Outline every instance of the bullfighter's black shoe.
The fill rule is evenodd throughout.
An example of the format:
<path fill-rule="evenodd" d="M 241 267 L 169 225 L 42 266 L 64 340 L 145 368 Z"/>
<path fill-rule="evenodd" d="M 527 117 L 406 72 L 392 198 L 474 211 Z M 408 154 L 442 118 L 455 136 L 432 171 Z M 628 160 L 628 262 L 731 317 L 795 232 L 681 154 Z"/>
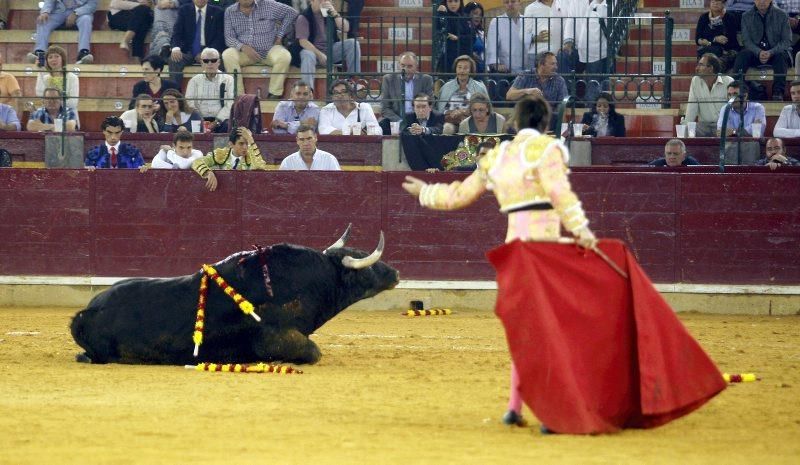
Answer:
<path fill-rule="evenodd" d="M 504 414 L 502 421 L 505 425 L 523 427 L 527 426 L 527 421 L 522 418 L 521 414 L 513 410 L 509 410 Z"/>

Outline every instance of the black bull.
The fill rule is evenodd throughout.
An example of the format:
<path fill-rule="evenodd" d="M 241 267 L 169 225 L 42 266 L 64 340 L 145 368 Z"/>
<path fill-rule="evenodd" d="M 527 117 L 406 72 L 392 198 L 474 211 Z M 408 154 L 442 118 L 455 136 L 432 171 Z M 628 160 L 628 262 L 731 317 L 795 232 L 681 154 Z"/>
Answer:
<path fill-rule="evenodd" d="M 377 259 L 381 256 L 377 250 L 367 258 L 365 252 L 343 247 L 330 248 L 324 252 L 289 244 L 278 244 L 264 251 L 244 252 L 233 255 L 215 264 L 215 269 L 233 288 L 253 304 L 261 322 L 243 313 L 213 280 L 209 279 L 204 334 L 198 357 L 193 356 L 193 336 L 202 273 L 167 279 L 136 278 L 120 281 L 92 299 L 87 308 L 77 313 L 73 319 L 71 329 L 74 339 L 85 351 L 77 360 L 95 363 L 163 364 L 191 364 L 205 361 L 223 363 L 266 361 L 281 361 L 295 363 L 316 363 L 322 355 L 319 348 L 308 336 L 351 304 L 392 288 L 398 283 L 398 271 Z M 347 266 L 348 256 L 363 261 L 374 258 L 375 263 L 359 270 Z M 264 258 L 267 262 L 273 296 L 269 295 L 262 271 Z"/>

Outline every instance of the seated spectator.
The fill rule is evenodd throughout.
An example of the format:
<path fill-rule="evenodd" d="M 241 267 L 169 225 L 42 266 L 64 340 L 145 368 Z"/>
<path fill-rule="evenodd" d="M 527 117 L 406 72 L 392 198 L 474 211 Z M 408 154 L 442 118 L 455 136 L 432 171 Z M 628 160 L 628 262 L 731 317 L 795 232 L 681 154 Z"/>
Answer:
<path fill-rule="evenodd" d="M 502 132 L 505 122 L 505 118 L 501 115 L 493 111 L 493 107 L 491 102 L 487 95 L 478 93 L 471 96 L 469 103 L 469 109 L 471 116 L 462 121 L 459 126 L 458 132 L 464 134 L 497 134 Z"/>
<path fill-rule="evenodd" d="M 796 39 L 795 41 L 796 34 L 800 33 L 800 2 L 797 0 L 775 0 L 775 5 L 787 14 L 789 27 L 792 34 L 792 44 L 790 53 L 790 57 L 795 57 L 800 51 L 800 44 Z"/>
<path fill-rule="evenodd" d="M 312 126 L 302 125 L 297 130 L 296 135 L 296 139 L 299 150 L 284 158 L 280 165 L 279 170 L 342 170 L 336 158 L 331 154 L 317 148 L 317 138 L 316 131 Z"/>
<path fill-rule="evenodd" d="M 208 5 L 206 0 L 195 0 L 194 4 L 190 3 L 181 5 L 179 9 L 171 41 L 172 48 L 169 62 L 170 78 L 181 87 L 183 86 L 183 70 L 186 66 L 201 62 L 201 52 L 206 48 L 216 49 L 218 54 L 225 49 L 224 26 L 224 10 L 217 5 Z M 202 25 L 198 30 L 197 26 L 198 22 Z"/>
<path fill-rule="evenodd" d="M 45 89 L 50 88 L 55 88 L 61 90 L 66 88 L 67 106 L 71 108 L 75 113 L 76 121 L 79 127 L 79 117 L 77 107 L 79 100 L 79 79 L 77 75 L 71 72 L 65 72 L 66 61 L 66 52 L 61 46 L 50 46 L 45 55 L 45 70 L 40 71 L 37 76 L 35 91 L 37 96 L 44 96 Z M 64 85 L 64 80 L 66 76 L 66 87 Z"/>
<path fill-rule="evenodd" d="M 433 95 L 433 79 L 430 75 L 418 73 L 418 58 L 413 52 L 407 51 L 399 55 L 397 63 L 401 72 L 387 74 L 383 76 L 381 84 L 381 93 L 380 97 L 382 118 L 379 123 L 385 136 L 391 134 L 391 122 L 401 122 L 402 116 L 413 111 L 412 102 L 418 93 L 424 93 L 428 95 Z"/>
<path fill-rule="evenodd" d="M 151 31 L 152 41 L 150 47 L 150 53 L 158 56 L 163 60 L 168 60 L 171 52 L 171 39 L 177 19 L 179 6 L 186 4 L 191 4 L 192 0 L 154 0 L 153 24 Z"/>
<path fill-rule="evenodd" d="M 737 97 L 728 116 L 726 134 L 729 136 L 748 136 L 752 135 L 752 123 L 758 123 L 763 125 L 766 119 L 764 106 L 757 102 L 750 102 L 748 99 L 748 85 L 742 85 L 737 81 L 732 81 L 727 88 L 727 94 L 728 98 Z M 721 135 L 722 122 L 724 114 L 724 106 L 719 115 L 717 125 L 717 135 Z"/>
<path fill-rule="evenodd" d="M 671 139 L 665 144 L 664 153 L 664 157 L 656 159 L 648 164 L 648 166 L 663 167 L 674 167 L 700 165 L 700 164 L 696 159 L 691 156 L 687 155 L 685 145 L 683 141 L 679 139 Z"/>
<path fill-rule="evenodd" d="M 105 140 L 104 143 L 94 147 L 87 152 L 85 160 L 85 166 L 91 170 L 98 168 L 125 169 L 139 168 L 144 164 L 144 160 L 138 148 L 130 144 L 121 142 L 124 125 L 122 119 L 116 116 L 109 116 L 102 122 L 101 127 Z"/>
<path fill-rule="evenodd" d="M 599 136 L 625 137 L 626 132 L 624 116 L 616 112 L 611 94 L 606 92 L 601 92 L 592 107 L 591 111 L 584 113 L 581 123 L 583 124 L 582 132 L 584 135 Z"/>
<path fill-rule="evenodd" d="M 295 20 L 295 36 L 301 46 L 300 57 L 301 79 L 313 88 L 315 71 L 317 66 L 326 66 L 327 60 L 331 59 L 333 63 L 345 63 L 346 72 L 356 74 L 360 73 L 361 50 L 358 41 L 353 38 L 339 40 L 333 43 L 331 57 L 326 56 L 327 44 L 326 21 L 322 14 L 323 8 L 328 16 L 333 17 L 335 26 L 334 37 L 345 36 L 349 29 L 348 21 L 341 16 L 335 9 L 330 0 L 310 0 L 309 7 Z"/>
<path fill-rule="evenodd" d="M 174 82 L 160 77 L 162 71 L 165 63 L 159 56 L 151 55 L 142 60 L 142 71 L 144 79 L 136 83 L 133 88 L 133 97 L 129 105 L 129 109 L 134 108 L 135 98 L 142 94 L 151 95 L 157 106 L 156 111 L 160 110 L 160 99 L 163 92 L 169 89 L 179 90 L 178 85 Z"/>
<path fill-rule="evenodd" d="M 800 137 L 800 80 L 795 80 L 790 85 L 790 93 L 792 104 L 784 106 L 773 130 L 773 135 L 777 138 L 791 138 Z"/>
<path fill-rule="evenodd" d="M 421 93 L 416 95 L 413 101 L 414 113 L 407 113 L 404 121 L 400 139 L 404 154 L 410 168 L 415 171 L 422 171 L 432 169 L 441 170 L 441 154 L 432 149 L 420 136 L 442 134 L 444 119 L 442 114 L 432 111 L 432 100 L 429 95 Z"/>
<path fill-rule="evenodd" d="M 217 190 L 218 182 L 212 170 L 268 170 L 267 166 L 254 140 L 250 130 L 241 126 L 230 132 L 228 147 L 214 149 L 202 158 L 195 160 L 192 164 L 192 169 L 207 181 L 205 186 L 211 191 Z"/>
<path fill-rule="evenodd" d="M 701 15 L 698 20 L 696 30 L 697 57 L 701 58 L 708 53 L 712 53 L 721 60 L 721 71 L 716 71 L 715 75 L 732 68 L 737 52 L 741 49 L 737 36 L 740 30 L 740 16 L 733 14 L 726 14 L 725 5 L 725 0 L 710 0 L 708 12 Z"/>
<path fill-rule="evenodd" d="M 524 73 L 526 50 L 520 40 L 523 36 L 523 22 L 520 16 L 521 7 L 520 0 L 504 0 L 505 13 L 491 20 L 488 30 L 486 41 L 486 64 L 490 72 L 501 73 Z"/>
<path fill-rule="evenodd" d="M 211 131 L 215 133 L 223 133 L 228 132 L 229 119 L 234 96 L 233 92 L 234 82 L 233 78 L 229 75 L 219 72 L 220 56 L 218 51 L 212 48 L 206 48 L 201 53 L 201 57 L 203 72 L 192 77 L 187 86 L 186 99 L 191 106 L 197 109 L 205 120 L 211 122 Z"/>
<path fill-rule="evenodd" d="M 156 133 L 160 132 L 160 126 L 155 116 L 154 106 L 154 102 L 151 96 L 146 94 L 142 94 L 136 97 L 136 108 L 122 113 L 121 118 L 125 127 L 125 132 L 138 133 Z"/>
<path fill-rule="evenodd" d="M 488 91 L 483 83 L 472 78 L 476 70 L 475 61 L 467 55 L 463 55 L 456 58 L 453 65 L 456 77 L 443 85 L 440 90 L 437 110 L 445 115 L 446 124 L 443 133 L 448 134 L 453 134 L 463 120 L 469 116 L 469 99 L 473 94 L 478 93 L 488 95 Z"/>
<path fill-rule="evenodd" d="M 144 46 L 144 41 L 153 24 L 154 17 L 153 12 L 153 0 L 111 0 L 107 14 L 109 29 L 126 32 L 118 48 L 128 51 L 131 56 L 140 60 L 145 57 Z"/>
<path fill-rule="evenodd" d="M 469 19 L 469 23 L 473 36 L 471 57 L 476 63 L 476 68 L 478 75 L 486 72 L 485 56 L 486 42 L 484 30 L 484 9 L 482 5 L 475 1 L 470 1 L 464 8 L 464 13 Z"/>
<path fill-rule="evenodd" d="M 366 127 L 370 124 L 378 125 L 373 109 L 368 103 L 360 103 L 356 101 L 355 87 L 349 82 L 345 80 L 336 80 L 331 88 L 333 102 L 320 109 L 319 126 L 319 134 L 328 135 L 341 135 L 344 127 L 361 126 L 363 135 Z"/>
<path fill-rule="evenodd" d="M 168 89 L 162 95 L 162 103 L 161 108 L 157 115 L 156 120 L 161 122 L 161 132 L 168 132 L 172 133 L 185 131 L 190 132 L 202 132 L 202 118 L 199 112 L 188 105 L 185 98 L 178 90 L 172 89 Z M 196 128 L 191 127 L 195 123 Z"/>
<path fill-rule="evenodd" d="M 723 64 L 713 53 L 706 53 L 699 58 L 696 68 L 696 74 L 691 81 L 685 117 L 686 122 L 697 122 L 696 135 L 700 137 L 712 137 L 716 135 L 716 125 L 719 115 L 727 100 L 727 86 L 733 81 L 732 77 L 721 75 Z"/>
<path fill-rule="evenodd" d="M 281 40 L 290 31 L 299 13 L 290 6 L 274 1 L 255 2 L 251 0 L 241 1 L 227 8 L 224 17 L 224 25 L 226 48 L 222 54 L 226 69 L 230 73 L 238 71 L 238 88 L 244 94 L 242 70 L 243 66 L 263 64 L 271 67 L 267 99 L 279 99 L 283 96 L 285 78 L 291 62 L 291 53 L 281 45 Z M 256 18 L 269 20 L 253 20 Z"/>
<path fill-rule="evenodd" d="M 767 165 L 772 171 L 783 165 L 790 166 L 800 166 L 800 160 L 787 156 L 784 144 L 782 139 L 775 137 L 777 138 L 769 138 L 766 144 L 764 156 L 756 161 L 754 165 L 762 166 Z"/>
<path fill-rule="evenodd" d="M 300 80 L 294 83 L 291 93 L 291 100 L 281 101 L 276 107 L 271 124 L 274 134 L 295 134 L 300 126 L 303 125 L 316 128 L 319 121 L 320 108 L 310 99 L 313 99 L 313 89 L 306 83 Z"/>
<path fill-rule="evenodd" d="M 738 53 L 734 63 L 733 71 L 735 75 L 744 74 L 750 66 L 770 65 L 773 70 L 772 99 L 782 101 L 785 88 L 786 74 L 790 60 L 789 52 L 791 48 L 791 31 L 787 14 L 772 4 L 772 0 L 762 0 L 755 4 L 755 8 L 746 11 L 742 16 L 741 24 L 742 38 L 744 46 Z"/>
<path fill-rule="evenodd" d="M 27 54 L 27 62 L 36 63 L 40 68 L 45 66 L 45 52 L 48 48 L 50 36 L 53 30 L 63 26 L 70 29 L 77 26 L 79 32 L 78 39 L 78 52 L 76 64 L 90 64 L 94 61 L 90 51 L 91 36 L 93 25 L 93 15 L 97 7 L 98 0 L 73 0 L 69 2 L 48 0 L 40 3 L 40 13 L 36 20 L 35 51 Z"/>
<path fill-rule="evenodd" d="M 33 132 L 47 132 L 55 130 L 55 119 L 60 118 L 63 122 L 63 127 L 66 132 L 73 132 L 77 130 L 77 121 L 75 111 L 69 106 L 65 107 L 62 105 L 63 101 L 62 95 L 60 90 L 56 88 L 48 88 L 44 90 L 43 106 L 36 110 L 30 117 L 26 126 L 27 130 Z"/>
<path fill-rule="evenodd" d="M 22 108 L 21 101 L 17 98 L 22 96 L 21 88 L 15 76 L 7 72 L 3 72 L 3 54 L 0 52 L 0 103 L 9 105 L 19 110 Z"/>
<path fill-rule="evenodd" d="M 349 0 L 346 2 L 347 6 L 347 15 L 350 25 L 350 29 L 348 33 L 348 38 L 358 38 L 359 29 L 359 25 L 364 5 L 364 0 Z"/>
<path fill-rule="evenodd" d="M 542 52 L 536 56 L 535 67 L 530 74 L 524 73 L 517 76 L 507 92 L 506 99 L 510 101 L 517 101 L 528 95 L 542 95 L 550 104 L 555 109 L 567 95 L 567 87 L 565 79 L 556 73 L 558 66 L 556 56 L 551 52 Z M 551 118 L 550 130 L 555 127 L 558 112 L 554 112 Z"/>
<path fill-rule="evenodd" d="M 194 161 L 203 157 L 202 151 L 193 148 L 193 136 L 191 132 L 182 131 L 175 134 L 173 141 L 173 146 L 163 145 L 152 161 L 150 167 L 156 169 L 191 169 L 192 165 Z"/>
<path fill-rule="evenodd" d="M 434 23 L 435 33 L 443 37 L 442 49 L 438 51 L 433 51 L 434 55 L 438 52 L 437 69 L 440 73 L 447 73 L 454 69 L 454 65 L 457 58 L 463 55 L 469 56 L 472 54 L 473 36 L 469 20 L 464 14 L 463 0 L 441 0 L 434 17 Z"/>
<path fill-rule="evenodd" d="M 21 131 L 21 124 L 18 118 L 17 114 L 15 110 L 12 106 L 2 103 L 0 103 L 0 131 Z"/>
<path fill-rule="evenodd" d="M 424 93 L 419 93 L 414 97 L 413 104 L 413 112 L 406 113 L 401 131 L 414 135 L 436 135 L 442 133 L 444 122 L 444 115 L 432 110 L 433 106 L 432 97 Z"/>

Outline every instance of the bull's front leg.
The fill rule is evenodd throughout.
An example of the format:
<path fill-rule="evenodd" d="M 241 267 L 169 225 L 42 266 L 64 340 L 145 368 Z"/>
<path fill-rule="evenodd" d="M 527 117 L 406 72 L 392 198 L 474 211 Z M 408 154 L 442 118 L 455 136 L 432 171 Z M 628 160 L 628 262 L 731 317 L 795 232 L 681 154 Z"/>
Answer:
<path fill-rule="evenodd" d="M 321 352 L 317 345 L 307 337 L 294 328 L 271 328 L 267 327 L 262 330 L 261 337 L 253 343 L 253 349 L 260 359 L 267 360 L 276 360 L 293 363 L 302 364 L 315 364 L 321 357 Z"/>

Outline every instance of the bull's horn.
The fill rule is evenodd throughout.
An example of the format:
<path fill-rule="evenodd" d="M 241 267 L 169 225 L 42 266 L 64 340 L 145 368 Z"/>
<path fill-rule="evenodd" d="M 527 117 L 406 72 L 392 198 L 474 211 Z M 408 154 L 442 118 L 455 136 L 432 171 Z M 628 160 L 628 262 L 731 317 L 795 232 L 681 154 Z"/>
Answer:
<path fill-rule="evenodd" d="M 327 254 L 328 251 L 335 248 L 339 248 L 344 247 L 349 237 L 351 231 L 352 223 L 349 223 L 345 231 L 341 237 L 334 243 L 328 247 L 323 251 L 323 254 Z"/>
<path fill-rule="evenodd" d="M 355 269 L 360 269 L 368 267 L 380 260 L 384 247 L 384 236 L 381 230 L 379 242 L 375 250 L 367 257 L 358 259 L 350 256 L 346 256 L 342 259 L 342 263 L 345 267 Z"/>

